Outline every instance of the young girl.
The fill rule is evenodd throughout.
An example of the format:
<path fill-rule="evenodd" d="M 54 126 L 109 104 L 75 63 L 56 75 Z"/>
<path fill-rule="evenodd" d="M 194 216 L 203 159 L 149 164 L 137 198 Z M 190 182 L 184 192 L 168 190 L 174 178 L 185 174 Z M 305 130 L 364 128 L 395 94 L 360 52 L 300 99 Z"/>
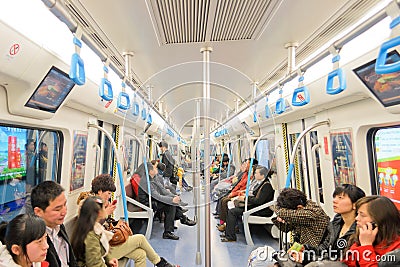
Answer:
<path fill-rule="evenodd" d="M 77 259 L 79 266 L 93 267 L 102 266 L 118 267 L 118 259 L 109 257 L 109 240 L 111 240 L 113 233 L 106 231 L 99 221 L 105 219 L 107 215 L 102 199 L 99 197 L 93 196 L 87 198 L 83 203 L 81 210 L 72 235 L 71 244 Z"/>
<path fill-rule="evenodd" d="M 48 248 L 45 222 L 40 218 L 34 215 L 22 214 L 17 216 L 7 224 L 3 222 L 0 226 L 1 239 L 0 246 L 0 267 L 16 267 L 47 266 L 44 264 L 39 263 L 45 260 Z"/>
<path fill-rule="evenodd" d="M 356 218 L 357 226 L 356 233 L 352 235 L 349 241 L 350 247 L 345 256 L 345 263 L 351 267 L 376 267 L 381 256 L 400 247 L 400 214 L 396 207 L 391 200 L 383 196 L 369 196 L 361 199 L 356 203 L 357 216 Z"/>

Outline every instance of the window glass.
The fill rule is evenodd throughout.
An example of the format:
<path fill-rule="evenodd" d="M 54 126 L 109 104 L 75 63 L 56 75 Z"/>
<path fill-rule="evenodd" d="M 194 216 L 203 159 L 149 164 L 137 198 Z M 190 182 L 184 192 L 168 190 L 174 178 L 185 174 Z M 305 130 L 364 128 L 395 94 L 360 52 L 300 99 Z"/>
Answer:
<path fill-rule="evenodd" d="M 273 135 L 271 138 L 263 139 L 258 142 L 256 149 L 256 155 L 259 164 L 269 169 L 273 160 L 275 155 L 274 156 L 275 151 Z"/>
<path fill-rule="evenodd" d="M 375 178 L 378 185 L 379 193 L 381 195 L 389 197 L 396 205 L 399 210 L 400 208 L 400 183 L 398 183 L 398 179 L 400 168 L 400 127 L 393 127 L 391 128 L 384 128 L 377 130 L 373 137 L 375 152 L 374 159 L 375 157 L 376 174 Z"/>
<path fill-rule="evenodd" d="M 28 199 L 32 188 L 39 183 L 46 180 L 51 180 L 60 182 L 59 173 L 61 167 L 59 162 L 61 142 L 61 132 L 40 129 L 24 128 L 17 126 L 0 125 L 0 221 L 9 221 L 17 215 L 25 212 L 31 206 L 26 200 Z"/>

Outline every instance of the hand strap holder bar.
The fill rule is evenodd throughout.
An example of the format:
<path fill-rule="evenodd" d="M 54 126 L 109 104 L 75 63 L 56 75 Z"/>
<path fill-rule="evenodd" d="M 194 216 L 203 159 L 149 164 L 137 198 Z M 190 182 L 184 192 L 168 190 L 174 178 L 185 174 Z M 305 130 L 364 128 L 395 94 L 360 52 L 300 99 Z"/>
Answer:
<path fill-rule="evenodd" d="M 112 101 L 113 99 L 113 94 L 111 82 L 108 79 L 108 71 L 109 59 L 107 59 L 104 64 L 103 69 L 104 73 L 104 77 L 101 80 L 99 87 L 99 94 L 101 98 L 107 101 Z M 105 88 L 107 85 L 107 91 L 106 88 Z"/>
<path fill-rule="evenodd" d="M 117 101 L 117 107 L 122 110 L 128 110 L 130 107 L 130 100 L 129 96 L 125 91 L 126 85 L 124 81 L 123 80 L 121 84 L 122 88 L 122 91 L 119 93 Z"/>
<path fill-rule="evenodd" d="M 327 83 L 326 88 L 326 93 L 332 95 L 334 95 L 340 93 L 344 90 L 345 90 L 347 86 L 346 81 L 345 75 L 343 71 L 339 66 L 340 56 L 337 49 L 335 47 L 331 47 L 331 52 L 333 56 L 332 60 L 333 66 L 333 71 L 331 71 L 328 75 Z M 338 87 L 334 88 L 333 89 L 333 85 L 335 77 L 337 77 L 339 81 L 339 83 Z"/>
<path fill-rule="evenodd" d="M 299 68 L 299 80 L 298 78 L 299 83 L 298 88 L 295 89 L 292 96 L 292 105 L 295 106 L 303 106 L 309 103 L 310 101 L 310 96 L 308 88 L 305 86 L 304 85 L 304 74 Z"/>
<path fill-rule="evenodd" d="M 285 112 L 286 108 L 285 102 L 283 96 L 282 98 L 283 91 L 283 87 L 280 83 L 279 88 L 279 90 L 280 98 L 277 100 L 276 105 L 275 113 L 277 114 L 281 114 Z"/>
<path fill-rule="evenodd" d="M 389 50 L 395 47 L 400 45 L 400 11 L 398 6 L 397 1 L 393 1 L 386 9 L 386 13 L 393 18 L 394 18 L 390 24 L 390 28 L 392 31 L 390 37 L 392 38 L 381 45 L 377 59 L 375 65 L 375 72 L 378 74 L 386 74 L 395 72 L 400 71 L 400 61 L 395 62 L 391 63 L 386 63 L 387 58 Z"/>
<path fill-rule="evenodd" d="M 69 76 L 74 83 L 78 85 L 84 85 L 86 80 L 85 75 L 84 62 L 82 58 L 80 56 L 80 50 L 82 46 L 81 38 L 82 36 L 82 29 L 78 26 L 77 29 L 74 35 L 73 42 L 75 46 L 75 53 L 72 55 L 71 60 L 71 64 Z"/>

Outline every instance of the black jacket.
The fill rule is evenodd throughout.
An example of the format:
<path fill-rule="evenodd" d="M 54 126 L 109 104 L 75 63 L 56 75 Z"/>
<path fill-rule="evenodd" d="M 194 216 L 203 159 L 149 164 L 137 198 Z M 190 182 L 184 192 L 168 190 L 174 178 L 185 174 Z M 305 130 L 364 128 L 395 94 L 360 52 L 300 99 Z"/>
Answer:
<path fill-rule="evenodd" d="M 274 197 L 274 190 L 271 185 L 268 178 L 265 178 L 264 180 L 259 187 L 254 190 L 253 195 L 255 196 L 249 196 L 248 199 L 248 210 L 249 210 L 256 207 L 266 203 L 272 201 Z M 254 213 L 254 215 L 269 217 L 273 215 L 273 211 L 269 208 L 268 207 L 266 208 L 261 210 Z"/>
<path fill-rule="evenodd" d="M 49 262 L 49 267 L 61 267 L 61 262 L 59 258 L 58 254 L 49 236 L 48 235 L 47 240 L 49 246 L 46 257 L 46 261 Z M 69 264 L 68 262 L 69 267 L 78 267 L 71 244 L 70 244 L 68 236 L 65 229 L 64 225 L 60 225 L 60 230 L 58 234 L 60 236 L 65 240 L 68 246 L 69 252 Z"/>
<path fill-rule="evenodd" d="M 356 222 L 354 222 L 347 232 L 343 236 L 339 238 L 340 231 L 344 223 L 344 222 L 340 214 L 336 214 L 332 220 L 329 224 L 327 229 L 323 240 L 318 247 L 313 247 L 306 244 L 305 245 L 307 251 L 314 251 L 316 255 L 312 255 L 308 256 L 305 252 L 303 263 L 304 265 L 312 261 L 316 261 L 317 259 L 334 260 L 340 260 L 341 254 L 347 246 L 350 236 L 355 233 L 356 227 Z"/>
<path fill-rule="evenodd" d="M 174 177 L 174 172 L 173 174 L 174 169 L 175 161 L 169 150 L 166 150 L 162 156 L 162 158 L 161 162 L 165 164 L 166 167 L 164 172 L 163 175 L 165 177 L 169 177 L 167 178 Z"/>

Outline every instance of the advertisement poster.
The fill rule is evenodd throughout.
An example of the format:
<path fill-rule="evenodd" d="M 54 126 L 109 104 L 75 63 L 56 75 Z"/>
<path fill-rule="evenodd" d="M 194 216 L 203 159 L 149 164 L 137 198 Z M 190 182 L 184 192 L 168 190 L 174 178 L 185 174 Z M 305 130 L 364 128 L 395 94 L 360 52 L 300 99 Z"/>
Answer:
<path fill-rule="evenodd" d="M 379 189 L 380 195 L 385 196 L 391 199 L 396 205 L 400 211 L 400 183 L 398 183 L 398 178 L 400 167 L 400 128 L 387 128 L 377 131 L 375 138 L 375 146 L 376 152 L 377 164 L 379 183 Z"/>
<path fill-rule="evenodd" d="M 342 130 L 344 131 L 331 132 L 330 135 L 332 154 L 333 169 L 335 186 L 346 183 L 351 184 L 356 184 L 355 175 L 355 166 L 353 158 L 352 138 L 352 134 L 350 130 Z"/>
<path fill-rule="evenodd" d="M 85 166 L 86 160 L 87 138 L 87 132 L 74 131 L 74 135 L 73 150 L 73 154 L 71 170 L 71 174 L 70 191 L 73 191 L 80 188 L 84 187 Z"/>

